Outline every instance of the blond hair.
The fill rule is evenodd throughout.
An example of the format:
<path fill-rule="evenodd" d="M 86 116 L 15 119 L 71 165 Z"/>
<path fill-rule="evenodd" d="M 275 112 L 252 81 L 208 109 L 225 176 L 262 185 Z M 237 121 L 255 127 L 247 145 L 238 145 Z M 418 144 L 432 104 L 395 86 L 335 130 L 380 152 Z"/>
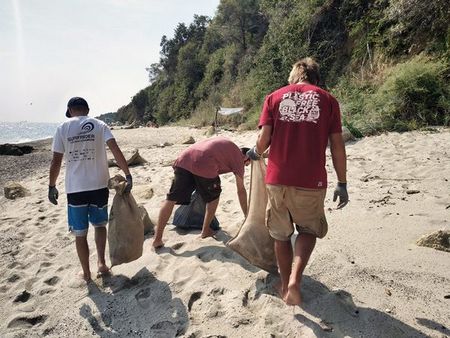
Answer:
<path fill-rule="evenodd" d="M 293 84 L 301 82 L 306 81 L 314 85 L 318 84 L 320 80 L 319 67 L 318 63 L 313 59 L 309 57 L 301 59 L 294 64 L 289 76 L 288 80 L 289 84 Z"/>

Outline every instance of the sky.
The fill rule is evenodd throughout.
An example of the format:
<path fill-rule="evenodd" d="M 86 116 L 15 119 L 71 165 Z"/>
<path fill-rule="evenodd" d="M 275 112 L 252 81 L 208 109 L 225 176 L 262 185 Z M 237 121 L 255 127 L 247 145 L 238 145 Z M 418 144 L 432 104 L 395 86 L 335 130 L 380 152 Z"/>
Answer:
<path fill-rule="evenodd" d="M 159 61 L 160 43 L 163 34 L 171 38 L 178 23 L 183 22 L 190 25 L 195 14 L 213 17 L 220 0 L 4 0 L 0 0 L 0 121 L 60 122 L 64 121 L 67 102 L 72 96 L 82 96 L 89 102 L 91 116 L 117 111 L 121 106 L 126 105 L 137 92 L 149 85 L 146 67 Z"/>

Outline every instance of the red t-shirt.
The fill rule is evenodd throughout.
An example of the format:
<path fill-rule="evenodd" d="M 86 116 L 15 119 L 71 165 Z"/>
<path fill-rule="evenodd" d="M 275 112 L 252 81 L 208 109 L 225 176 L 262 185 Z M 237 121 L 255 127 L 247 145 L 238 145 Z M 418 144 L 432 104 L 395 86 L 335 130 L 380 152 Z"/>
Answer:
<path fill-rule="evenodd" d="M 327 173 L 325 168 L 327 143 L 330 134 L 342 132 L 339 104 L 335 98 L 326 91 L 316 86 L 308 84 L 291 84 L 275 91 L 266 97 L 260 119 L 259 126 L 268 125 L 273 126 L 266 178 L 266 184 L 277 184 L 300 187 L 310 189 L 322 189 L 327 187 Z"/>
<path fill-rule="evenodd" d="M 175 167 L 180 167 L 189 171 L 195 175 L 206 178 L 214 178 L 225 173 L 232 172 L 236 175 L 243 177 L 244 175 L 244 161 L 245 157 L 238 146 L 226 138 L 222 137 L 214 137 L 195 143 L 183 151 L 178 157 L 174 164 Z"/>

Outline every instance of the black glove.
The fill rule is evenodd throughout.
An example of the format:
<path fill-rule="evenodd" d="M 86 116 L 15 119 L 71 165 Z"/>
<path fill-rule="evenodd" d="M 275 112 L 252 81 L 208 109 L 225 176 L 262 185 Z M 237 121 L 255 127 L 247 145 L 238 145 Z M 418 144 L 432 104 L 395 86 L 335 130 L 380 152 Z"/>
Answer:
<path fill-rule="evenodd" d="M 130 174 L 126 175 L 127 184 L 124 190 L 124 193 L 129 193 L 131 190 L 133 185 L 132 176 L 133 175 Z"/>
<path fill-rule="evenodd" d="M 335 202 L 339 196 L 339 200 L 337 208 L 340 209 L 347 205 L 348 201 L 349 201 L 347 189 L 347 183 L 338 182 L 337 186 L 334 191 L 333 202 Z"/>
<path fill-rule="evenodd" d="M 261 159 L 261 155 L 257 152 L 256 147 L 255 145 L 254 147 L 247 151 L 246 155 L 250 160 L 257 161 Z"/>
<path fill-rule="evenodd" d="M 57 200 L 59 196 L 59 193 L 56 187 L 54 186 L 49 186 L 48 194 L 48 198 L 49 200 L 52 204 L 56 205 L 58 204 Z"/>

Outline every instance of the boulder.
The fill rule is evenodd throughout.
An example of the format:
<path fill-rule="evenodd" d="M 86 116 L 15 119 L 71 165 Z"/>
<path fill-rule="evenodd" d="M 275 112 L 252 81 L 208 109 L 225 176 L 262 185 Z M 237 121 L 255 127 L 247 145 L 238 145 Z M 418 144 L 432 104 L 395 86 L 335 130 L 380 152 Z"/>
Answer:
<path fill-rule="evenodd" d="M 123 126 L 122 129 L 133 129 L 137 128 L 138 125 L 137 125 L 136 121 L 133 121 L 131 124 Z"/>
<path fill-rule="evenodd" d="M 345 142 L 351 141 L 356 139 L 355 138 L 352 133 L 351 133 L 347 127 L 343 126 L 342 129 L 342 134 L 344 141 Z"/>
<path fill-rule="evenodd" d="M 205 132 L 206 137 L 207 136 L 211 136 L 215 134 L 215 128 L 214 126 L 210 126 Z"/>
<path fill-rule="evenodd" d="M 159 125 L 155 122 L 150 121 L 146 123 L 146 127 L 157 128 L 159 128 Z"/>
<path fill-rule="evenodd" d="M 136 149 L 134 153 L 127 161 L 128 166 L 142 165 L 143 164 L 147 163 L 147 160 L 140 156 L 139 151 Z"/>
<path fill-rule="evenodd" d="M 138 197 L 144 199 L 150 199 L 153 197 L 154 193 L 154 192 L 153 188 L 148 186 L 149 185 L 142 185 L 144 186 L 139 186 L 133 187 L 133 194 Z"/>
<path fill-rule="evenodd" d="M 441 230 L 425 235 L 420 238 L 416 243 L 417 245 L 427 247 L 434 248 L 434 249 L 443 251 L 450 252 L 450 231 L 448 230 Z"/>
<path fill-rule="evenodd" d="M 8 182 L 4 187 L 4 196 L 8 199 L 14 200 L 17 198 L 26 197 L 29 193 L 27 189 L 26 189 L 20 184 L 16 182 Z"/>
<path fill-rule="evenodd" d="M 161 143 L 158 147 L 162 148 L 174 145 L 171 143 L 166 141 L 166 142 Z"/>
<path fill-rule="evenodd" d="M 194 144 L 196 142 L 194 138 L 192 136 L 188 136 L 190 137 L 186 139 L 181 143 L 184 144 Z"/>
<path fill-rule="evenodd" d="M 108 167 L 118 167 L 118 166 L 114 159 L 108 159 Z"/>
<path fill-rule="evenodd" d="M 33 151 L 33 147 L 31 146 L 26 145 L 22 146 L 11 144 L 4 144 L 0 145 L 0 155 L 21 156 L 25 154 L 31 153 Z"/>
<path fill-rule="evenodd" d="M 127 161 L 128 166 L 131 166 L 142 165 L 148 162 L 146 160 L 140 155 L 138 150 L 136 149 L 133 154 Z M 108 159 L 108 167 L 118 167 L 118 165 L 115 160 L 116 159 Z"/>

